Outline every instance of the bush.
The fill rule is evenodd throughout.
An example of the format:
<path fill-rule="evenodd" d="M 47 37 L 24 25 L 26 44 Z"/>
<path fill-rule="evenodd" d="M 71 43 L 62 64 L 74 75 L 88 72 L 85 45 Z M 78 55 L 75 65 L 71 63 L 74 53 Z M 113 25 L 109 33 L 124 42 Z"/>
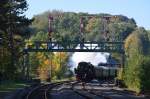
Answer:
<path fill-rule="evenodd" d="M 150 93 L 150 57 L 147 58 L 146 57 L 142 63 L 142 67 L 141 76 L 141 83 L 142 87 L 141 87 L 143 91 L 149 91 Z"/>

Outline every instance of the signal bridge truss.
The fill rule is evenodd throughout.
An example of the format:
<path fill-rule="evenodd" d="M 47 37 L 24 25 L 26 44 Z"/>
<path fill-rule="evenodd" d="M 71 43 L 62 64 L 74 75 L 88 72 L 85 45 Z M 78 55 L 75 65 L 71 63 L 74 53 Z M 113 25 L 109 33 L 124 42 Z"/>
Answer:
<path fill-rule="evenodd" d="M 65 42 L 67 43 L 54 41 L 53 42 L 47 41 L 32 41 L 34 42 L 29 42 L 25 44 L 25 46 L 24 51 L 27 52 L 116 52 L 123 53 L 123 48 L 124 50 L 123 43 L 124 42 L 98 42 L 94 41 L 86 42 Z"/>

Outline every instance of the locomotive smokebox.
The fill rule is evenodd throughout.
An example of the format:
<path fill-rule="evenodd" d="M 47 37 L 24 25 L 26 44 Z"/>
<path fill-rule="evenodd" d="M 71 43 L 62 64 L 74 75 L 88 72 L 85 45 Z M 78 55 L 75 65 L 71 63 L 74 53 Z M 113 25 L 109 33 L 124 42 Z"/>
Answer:
<path fill-rule="evenodd" d="M 91 63 L 85 62 L 82 62 L 78 63 L 78 64 L 77 68 L 73 69 L 76 71 L 74 71 L 76 75 L 77 80 L 85 82 L 88 82 L 94 79 L 95 75 L 95 72 L 94 67 Z"/>

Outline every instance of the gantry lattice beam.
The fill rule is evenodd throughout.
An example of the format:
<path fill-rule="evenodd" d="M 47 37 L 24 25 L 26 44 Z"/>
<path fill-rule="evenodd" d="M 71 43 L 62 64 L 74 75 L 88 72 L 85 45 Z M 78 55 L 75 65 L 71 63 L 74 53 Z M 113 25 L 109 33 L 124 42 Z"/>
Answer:
<path fill-rule="evenodd" d="M 26 43 L 26 47 L 25 47 L 24 51 L 29 52 L 117 52 L 122 53 L 124 48 L 123 47 L 123 42 L 94 42 L 96 41 L 90 42 L 64 42 L 66 43 L 62 42 L 56 42 L 52 41 L 54 42 L 40 41 L 33 41 L 35 42 Z"/>

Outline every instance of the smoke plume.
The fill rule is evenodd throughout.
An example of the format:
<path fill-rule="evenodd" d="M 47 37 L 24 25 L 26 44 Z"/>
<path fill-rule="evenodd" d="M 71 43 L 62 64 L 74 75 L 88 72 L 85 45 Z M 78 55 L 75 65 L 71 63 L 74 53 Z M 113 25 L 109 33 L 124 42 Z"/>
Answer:
<path fill-rule="evenodd" d="M 106 63 L 107 61 L 107 59 L 109 55 L 109 53 L 94 52 L 75 52 L 70 59 L 71 63 L 70 66 L 71 64 L 72 68 L 78 67 L 77 66 L 79 62 L 89 62 L 96 66 L 99 64 L 97 63 Z"/>

